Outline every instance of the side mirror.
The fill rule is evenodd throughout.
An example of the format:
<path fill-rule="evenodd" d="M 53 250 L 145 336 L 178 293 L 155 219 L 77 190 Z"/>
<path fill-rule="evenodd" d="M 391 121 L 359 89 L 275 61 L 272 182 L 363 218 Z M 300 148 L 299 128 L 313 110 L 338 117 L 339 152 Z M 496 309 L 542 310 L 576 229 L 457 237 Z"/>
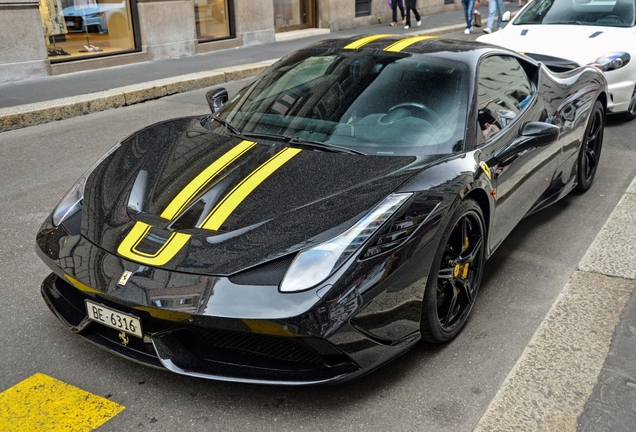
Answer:
<path fill-rule="evenodd" d="M 224 88 L 220 88 L 211 90 L 206 93 L 206 99 L 211 109 L 212 113 L 216 113 L 221 110 L 224 104 L 228 102 L 229 98 L 228 91 Z"/>
<path fill-rule="evenodd" d="M 522 151 L 538 147 L 546 146 L 558 140 L 560 133 L 559 127 L 545 122 L 528 122 L 523 124 L 520 130 L 520 135 L 508 146 L 497 152 L 487 164 L 492 165 L 502 162 Z"/>
<path fill-rule="evenodd" d="M 511 14 L 510 11 L 505 11 L 502 17 L 502 22 L 509 22 L 511 18 Z"/>

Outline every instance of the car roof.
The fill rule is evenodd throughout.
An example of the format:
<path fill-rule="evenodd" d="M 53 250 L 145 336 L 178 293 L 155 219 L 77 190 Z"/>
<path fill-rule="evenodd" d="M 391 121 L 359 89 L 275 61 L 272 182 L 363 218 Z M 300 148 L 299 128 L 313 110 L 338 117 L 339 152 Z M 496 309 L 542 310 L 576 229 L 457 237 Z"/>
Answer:
<path fill-rule="evenodd" d="M 368 50 L 381 51 L 389 53 L 424 54 L 437 54 L 445 57 L 449 57 L 470 64 L 475 64 L 479 58 L 486 54 L 496 52 L 503 54 L 519 56 L 516 52 L 503 48 L 480 42 L 441 38 L 434 36 L 405 36 L 386 34 L 378 34 L 374 35 L 363 35 L 345 38 L 329 39 L 321 41 L 311 45 L 307 48 L 320 48 L 350 50 Z"/>

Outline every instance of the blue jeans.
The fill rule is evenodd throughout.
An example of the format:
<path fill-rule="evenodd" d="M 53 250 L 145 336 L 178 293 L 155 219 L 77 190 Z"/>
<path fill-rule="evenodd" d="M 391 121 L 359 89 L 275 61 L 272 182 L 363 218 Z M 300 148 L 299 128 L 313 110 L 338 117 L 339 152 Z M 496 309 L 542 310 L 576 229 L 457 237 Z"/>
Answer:
<path fill-rule="evenodd" d="M 466 23 L 466 28 L 469 29 L 472 27 L 472 19 L 473 15 L 474 3 L 475 0 L 462 0 L 462 5 L 463 5 Z"/>
<path fill-rule="evenodd" d="M 495 12 L 499 13 L 498 14 L 497 28 L 500 29 L 502 28 L 502 17 L 505 10 L 503 0 L 488 0 L 488 9 L 489 13 L 487 23 L 487 27 L 492 30 L 494 21 Z"/>

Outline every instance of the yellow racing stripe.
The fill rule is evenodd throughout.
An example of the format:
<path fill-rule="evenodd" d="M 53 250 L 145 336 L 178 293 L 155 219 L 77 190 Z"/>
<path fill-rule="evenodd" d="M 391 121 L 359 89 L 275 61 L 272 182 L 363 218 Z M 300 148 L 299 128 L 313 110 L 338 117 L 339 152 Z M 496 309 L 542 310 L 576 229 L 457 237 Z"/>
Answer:
<path fill-rule="evenodd" d="M 256 169 L 223 198 L 201 224 L 201 229 L 218 230 L 223 223 L 242 201 L 257 187 L 272 174 L 301 151 L 300 149 L 286 148 L 275 155 Z"/>
<path fill-rule="evenodd" d="M 377 34 L 379 35 L 374 35 L 365 37 L 351 43 L 345 46 L 344 49 L 348 49 L 352 50 L 361 48 L 363 46 L 376 40 L 390 36 L 394 36 L 395 35 L 387 34 Z"/>
<path fill-rule="evenodd" d="M 183 189 L 177 195 L 164 210 L 160 216 L 166 219 L 171 220 L 177 216 L 196 196 L 206 184 L 220 172 L 255 145 L 255 142 L 244 140 L 226 153 L 210 165 L 198 175 Z"/>
<path fill-rule="evenodd" d="M 137 221 L 131 230 L 118 247 L 117 251 L 120 255 L 135 261 L 154 266 L 162 266 L 172 259 L 187 242 L 192 235 L 177 232 L 173 232 L 161 247 L 155 254 L 148 254 L 135 249 L 145 237 L 150 230 L 151 226 L 142 222 Z"/>
<path fill-rule="evenodd" d="M 412 36 L 414 37 L 409 37 L 401 40 L 390 45 L 384 49 L 384 51 L 391 52 L 400 52 L 407 47 L 420 41 L 429 39 L 436 38 L 436 36 Z"/>

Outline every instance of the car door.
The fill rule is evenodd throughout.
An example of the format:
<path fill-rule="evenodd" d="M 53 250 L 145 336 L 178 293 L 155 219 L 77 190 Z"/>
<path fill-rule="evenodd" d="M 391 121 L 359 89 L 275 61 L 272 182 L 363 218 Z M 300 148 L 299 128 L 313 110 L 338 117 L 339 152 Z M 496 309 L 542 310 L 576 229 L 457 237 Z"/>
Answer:
<path fill-rule="evenodd" d="M 537 85 L 528 76 L 528 71 L 536 79 L 537 67 L 513 56 L 499 55 L 491 55 L 480 62 L 478 70 L 477 88 L 478 147 L 481 151 L 481 157 L 485 161 L 517 139 L 524 124 L 531 121 L 547 121 L 548 115 L 537 92 Z M 559 162 L 560 144 L 557 140 L 552 144 L 523 151 L 503 163 L 490 167 L 493 171 L 492 179 L 495 199 L 495 203 L 490 236 L 490 247 L 493 251 L 548 189 Z"/>

